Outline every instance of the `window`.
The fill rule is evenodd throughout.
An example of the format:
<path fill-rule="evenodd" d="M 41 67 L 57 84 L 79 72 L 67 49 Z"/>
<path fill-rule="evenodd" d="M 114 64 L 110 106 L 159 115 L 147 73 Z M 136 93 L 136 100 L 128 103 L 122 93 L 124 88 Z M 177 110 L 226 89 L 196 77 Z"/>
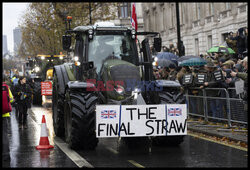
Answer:
<path fill-rule="evenodd" d="M 174 4 L 171 4 L 171 11 L 170 15 L 171 13 L 170 18 L 170 28 L 173 28 L 174 26 L 174 16 L 175 12 L 174 8 Z"/>
<path fill-rule="evenodd" d="M 88 55 L 89 61 L 94 61 L 94 65 L 96 68 L 98 74 L 104 61 L 109 58 L 114 58 L 124 60 L 131 63 L 136 64 L 137 64 L 137 60 L 138 58 L 136 55 L 137 52 L 135 48 L 133 43 L 135 42 L 129 35 L 125 34 L 125 35 L 121 33 L 121 34 L 114 35 L 110 34 L 111 35 L 105 35 L 99 34 L 94 36 L 92 40 L 89 43 L 89 53 Z"/>
<path fill-rule="evenodd" d="M 130 10 L 131 6 L 130 8 L 130 3 L 121 3 L 120 6 L 119 13 L 119 17 L 122 18 L 128 18 L 131 14 L 130 15 L 131 12 L 131 8 Z"/>
<path fill-rule="evenodd" d="M 230 10 L 231 8 L 231 4 L 229 3 L 224 4 L 226 5 L 226 10 Z"/>
<path fill-rule="evenodd" d="M 200 4 L 198 3 L 196 3 L 196 20 L 199 20 L 200 18 Z"/>
<path fill-rule="evenodd" d="M 209 11 L 210 15 L 214 15 L 214 3 L 209 3 Z"/>
<path fill-rule="evenodd" d="M 208 49 L 212 48 L 212 35 L 209 35 L 208 38 Z"/>
<path fill-rule="evenodd" d="M 201 55 L 199 53 L 199 41 L 197 37 L 195 40 L 195 55 L 199 55 L 197 56 Z"/>

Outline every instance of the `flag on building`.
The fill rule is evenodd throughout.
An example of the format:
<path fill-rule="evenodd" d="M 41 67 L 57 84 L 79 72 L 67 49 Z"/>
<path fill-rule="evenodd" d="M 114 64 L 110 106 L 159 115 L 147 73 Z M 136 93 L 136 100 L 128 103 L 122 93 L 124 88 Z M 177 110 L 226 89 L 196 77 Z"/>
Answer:
<path fill-rule="evenodd" d="M 132 11 L 131 18 L 131 23 L 133 28 L 135 28 L 136 32 L 138 27 L 137 23 L 136 8 L 136 7 L 135 3 L 132 3 L 131 6 L 132 6 L 132 10 L 130 11 Z"/>

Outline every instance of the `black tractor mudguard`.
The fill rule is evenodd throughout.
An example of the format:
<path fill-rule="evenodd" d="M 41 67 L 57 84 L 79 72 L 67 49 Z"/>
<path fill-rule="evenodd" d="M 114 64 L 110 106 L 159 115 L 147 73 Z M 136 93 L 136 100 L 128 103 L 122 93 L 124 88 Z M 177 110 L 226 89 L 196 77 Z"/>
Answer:
<path fill-rule="evenodd" d="M 58 92 L 59 94 L 63 94 L 65 93 L 65 89 L 67 84 L 69 81 L 69 80 L 66 69 L 64 66 L 65 65 L 56 65 L 58 66 L 54 66 L 54 68 L 53 72 L 55 72 L 56 73 L 59 85 L 59 89 Z"/>

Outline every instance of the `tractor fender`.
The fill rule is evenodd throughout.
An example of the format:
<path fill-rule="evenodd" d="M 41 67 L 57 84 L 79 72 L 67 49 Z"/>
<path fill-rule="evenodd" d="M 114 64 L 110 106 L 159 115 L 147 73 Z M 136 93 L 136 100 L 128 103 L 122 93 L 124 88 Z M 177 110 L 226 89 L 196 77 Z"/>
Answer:
<path fill-rule="evenodd" d="M 180 83 L 176 81 L 166 80 L 156 80 L 155 82 L 157 86 L 170 87 L 181 87 L 181 84 Z"/>
<path fill-rule="evenodd" d="M 96 89 L 95 90 L 95 85 L 93 83 L 76 81 L 69 81 L 66 86 L 65 90 L 68 89 L 84 89 L 82 90 L 87 92 L 89 87 L 91 90 L 88 90 L 91 91 L 95 91 Z"/>
<path fill-rule="evenodd" d="M 54 66 L 53 72 L 55 72 L 58 80 L 59 88 L 58 93 L 60 94 L 64 94 L 65 90 L 65 88 L 67 84 L 69 81 L 69 80 L 66 69 L 64 65 L 56 65 L 58 66 Z"/>

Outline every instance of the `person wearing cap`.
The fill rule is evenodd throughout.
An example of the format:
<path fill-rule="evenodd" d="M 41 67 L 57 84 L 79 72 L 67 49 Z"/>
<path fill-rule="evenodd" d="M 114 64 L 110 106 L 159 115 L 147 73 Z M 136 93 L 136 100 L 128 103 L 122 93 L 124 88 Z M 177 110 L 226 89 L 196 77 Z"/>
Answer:
<path fill-rule="evenodd" d="M 170 80 L 175 81 L 176 79 L 177 74 L 176 67 L 174 64 L 170 64 L 168 68 L 169 70 L 168 76 L 167 80 Z"/>
<path fill-rule="evenodd" d="M 240 78 L 246 82 L 247 82 L 248 78 L 248 72 L 247 74 L 248 70 L 248 59 L 249 58 L 245 57 L 242 62 L 242 65 L 244 68 L 245 69 L 244 72 L 235 72 L 233 71 L 229 74 L 231 74 L 231 76 Z"/>
<path fill-rule="evenodd" d="M 176 77 L 176 81 L 177 79 L 182 86 L 183 84 L 182 80 L 184 75 L 187 74 L 191 73 L 191 69 L 187 66 L 183 66 L 177 74 Z"/>
<path fill-rule="evenodd" d="M 215 69 L 218 69 L 212 61 L 208 61 L 206 65 L 205 64 L 205 68 L 207 71 L 207 81 L 199 88 L 221 88 L 222 86 L 222 84 L 221 83 L 216 81 L 214 77 L 213 72 L 217 70 Z M 218 99 L 211 99 L 209 103 L 209 107 L 208 107 L 212 115 L 212 117 L 221 118 L 223 117 L 223 113 L 222 106 L 223 108 L 221 101 Z M 206 96 L 209 97 L 219 97 L 220 95 L 220 90 L 206 90 Z"/>

